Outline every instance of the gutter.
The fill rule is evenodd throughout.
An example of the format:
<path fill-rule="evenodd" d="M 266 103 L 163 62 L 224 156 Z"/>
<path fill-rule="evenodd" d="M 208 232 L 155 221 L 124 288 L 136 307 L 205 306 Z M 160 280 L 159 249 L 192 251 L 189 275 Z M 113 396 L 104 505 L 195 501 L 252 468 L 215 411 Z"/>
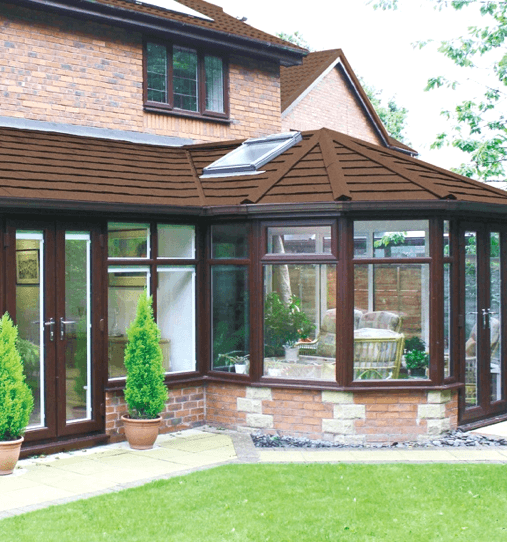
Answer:
<path fill-rule="evenodd" d="M 259 56 L 264 59 L 278 62 L 284 66 L 289 66 L 301 64 L 303 56 L 307 55 L 306 51 L 287 48 L 274 44 L 215 30 L 205 28 L 178 21 L 163 18 L 148 14 L 137 12 L 133 12 L 120 8 L 95 2 L 74 1 L 74 5 L 67 5 L 59 0 L 17 0 L 16 5 L 56 12 L 70 16 L 79 16 L 85 19 L 91 19 L 104 24 L 113 25 L 136 30 L 144 33 L 157 34 L 167 37 L 190 41 L 204 45 L 210 45 L 250 56 Z M 83 7 L 78 6 L 77 3 L 81 3 Z"/>

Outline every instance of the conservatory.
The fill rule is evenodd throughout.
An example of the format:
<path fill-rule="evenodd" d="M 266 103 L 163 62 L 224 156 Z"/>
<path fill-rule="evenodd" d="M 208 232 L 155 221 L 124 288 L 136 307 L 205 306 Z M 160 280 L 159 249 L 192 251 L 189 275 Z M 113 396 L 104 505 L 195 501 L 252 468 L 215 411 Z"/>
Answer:
<path fill-rule="evenodd" d="M 14 186 L 10 179 L 14 168 L 5 163 L 0 172 L 0 186 L 9 186 L 9 197 L 3 198 L 6 289 L 3 294 L 5 308 L 15 317 L 26 356 L 25 372 L 37 402 L 26 441 L 33 449 L 73 441 L 86 442 L 123 438 L 120 418 L 124 410 L 126 328 L 134 317 L 137 300 L 146 288 L 153 297 L 170 396 L 164 415 L 164 432 L 206 424 L 252 432 L 288 434 L 344 442 L 391 442 L 426 438 L 454 427 L 507 414 L 504 316 L 507 305 L 507 193 L 401 154 L 325 129 L 250 141 L 246 150 L 239 141 L 173 148 L 118 142 L 6 129 L 0 135 L 5 153 L 11 144 L 21 144 L 39 160 L 38 171 Z M 66 169 L 70 164 L 77 173 L 75 183 L 69 183 Z M 60 153 L 62 146 L 74 152 Z"/>

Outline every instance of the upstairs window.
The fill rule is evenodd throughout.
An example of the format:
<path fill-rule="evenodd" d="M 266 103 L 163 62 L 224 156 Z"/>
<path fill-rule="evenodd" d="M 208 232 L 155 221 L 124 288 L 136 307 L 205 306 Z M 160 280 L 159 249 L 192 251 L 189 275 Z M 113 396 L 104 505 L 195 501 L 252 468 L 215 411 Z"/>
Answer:
<path fill-rule="evenodd" d="M 204 53 L 192 48 L 177 46 L 167 46 L 163 44 L 152 42 L 147 42 L 145 48 L 145 86 L 146 106 L 171 110 L 175 112 L 223 117 L 227 117 L 226 90 L 226 63 L 221 57 Z"/>

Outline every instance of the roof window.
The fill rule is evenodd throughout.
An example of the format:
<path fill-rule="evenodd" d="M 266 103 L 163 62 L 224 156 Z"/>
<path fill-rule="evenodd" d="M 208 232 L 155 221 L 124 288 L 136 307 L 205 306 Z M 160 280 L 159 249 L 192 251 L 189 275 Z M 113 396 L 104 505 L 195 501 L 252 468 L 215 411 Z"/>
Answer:
<path fill-rule="evenodd" d="M 302 140 L 301 132 L 291 132 L 246 140 L 242 145 L 203 169 L 203 173 L 202 177 L 212 177 L 263 173 L 258 169 L 260 168 Z"/>
<path fill-rule="evenodd" d="M 136 3 L 149 4 L 166 9 L 167 10 L 194 17 L 199 18 L 210 21 L 213 21 L 213 19 L 197 11 L 192 9 L 185 5 L 180 3 L 176 0 L 136 0 Z"/>

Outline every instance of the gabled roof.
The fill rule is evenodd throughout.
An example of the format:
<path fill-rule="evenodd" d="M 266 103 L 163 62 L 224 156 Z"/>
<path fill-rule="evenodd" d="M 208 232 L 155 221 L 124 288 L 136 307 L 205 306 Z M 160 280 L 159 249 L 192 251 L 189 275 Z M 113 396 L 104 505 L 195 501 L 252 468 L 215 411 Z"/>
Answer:
<path fill-rule="evenodd" d="M 220 7 L 203 0 L 175 0 L 176 2 L 206 16 L 201 18 L 166 9 L 136 0 L 50 0 L 17 0 L 18 3 L 41 9 L 45 9 L 93 20 L 99 20 L 107 24 L 125 26 L 151 32 L 160 35 L 165 34 L 205 41 L 212 41 L 221 46 L 236 47 L 237 50 L 247 52 L 250 48 L 255 52 L 279 59 L 284 66 L 300 62 L 302 55 L 306 54 L 307 50 L 257 29 L 228 14 Z"/>
<path fill-rule="evenodd" d="M 288 67 L 282 67 L 280 73 L 281 97 L 281 105 L 282 115 L 292 108 L 305 96 L 334 68 L 340 66 L 348 79 L 351 87 L 355 92 L 357 97 L 381 138 L 385 143 L 387 147 L 399 150 L 413 156 L 417 155 L 417 151 L 391 137 L 388 133 L 366 93 L 341 49 L 332 49 L 323 51 L 311 52 L 304 58 L 302 64 Z"/>
<path fill-rule="evenodd" d="M 258 204 L 301 204 L 342 202 L 349 209 L 366 204 L 380 211 L 402 204 L 409 210 L 421 202 L 430 205 L 441 200 L 496 205 L 500 212 L 507 214 L 507 192 L 500 190 L 387 149 L 326 129 L 303 133 L 303 140 L 264 166 L 262 174 L 211 178 L 200 178 L 203 168 L 240 145 L 240 141 L 176 147 L 167 147 L 70 135 L 0 127 L 0 205 L 9 208 L 27 206 L 39 208 L 92 209 L 99 210 L 105 206 L 110 210 L 136 212 L 173 212 L 178 211 L 199 213 L 204 208 L 219 206 L 254 207 Z"/>

